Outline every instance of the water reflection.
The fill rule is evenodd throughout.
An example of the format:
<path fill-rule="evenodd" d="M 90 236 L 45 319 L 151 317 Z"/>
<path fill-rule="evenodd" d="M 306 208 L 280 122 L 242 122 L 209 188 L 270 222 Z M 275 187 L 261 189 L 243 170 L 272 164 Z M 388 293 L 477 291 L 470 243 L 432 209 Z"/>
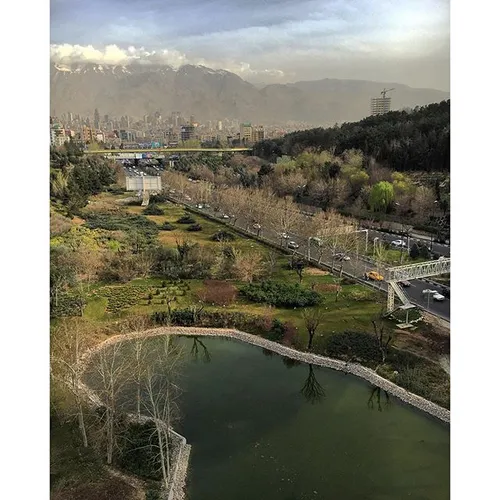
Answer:
<path fill-rule="evenodd" d="M 283 364 L 289 369 L 300 364 L 301 362 L 292 358 L 286 357 L 284 356 L 282 359 Z"/>
<path fill-rule="evenodd" d="M 309 403 L 314 404 L 322 402 L 326 395 L 326 394 L 323 388 L 317 380 L 314 373 L 314 369 L 312 364 L 309 364 L 309 373 L 305 383 L 300 392 L 305 398 Z"/>
<path fill-rule="evenodd" d="M 210 363 L 211 359 L 211 356 L 206 346 L 199 338 L 194 336 L 195 337 L 191 337 L 193 344 L 190 353 L 192 359 L 197 363 L 201 357 L 204 363 Z M 201 352 L 199 351 L 201 347 Z"/>
<path fill-rule="evenodd" d="M 376 407 L 378 411 L 382 412 L 384 409 L 387 410 L 389 409 L 391 404 L 390 397 L 387 391 L 383 390 L 379 387 L 373 387 L 367 404 L 368 408 L 372 410 Z M 382 391 L 384 394 L 384 398 L 381 398 Z"/>
<path fill-rule="evenodd" d="M 275 353 L 273 351 L 263 347 L 262 349 L 262 353 L 267 357 L 271 357 L 274 356 Z"/>

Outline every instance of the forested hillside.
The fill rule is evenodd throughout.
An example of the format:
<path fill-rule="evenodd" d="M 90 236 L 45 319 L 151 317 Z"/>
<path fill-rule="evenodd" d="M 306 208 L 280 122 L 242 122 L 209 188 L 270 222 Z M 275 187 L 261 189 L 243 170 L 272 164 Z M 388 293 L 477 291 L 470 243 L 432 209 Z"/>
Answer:
<path fill-rule="evenodd" d="M 318 151 L 331 150 L 337 155 L 351 149 L 361 150 L 366 158 L 370 157 L 376 160 L 379 164 L 398 171 L 426 171 L 449 172 L 450 164 L 450 100 L 418 108 L 410 112 L 402 111 L 394 111 L 383 115 L 370 117 L 354 123 L 346 123 L 339 127 L 311 129 L 288 134 L 281 139 L 260 141 L 254 148 L 254 152 L 257 156 L 271 161 L 282 155 L 296 156 L 302 152 L 310 149 Z"/>

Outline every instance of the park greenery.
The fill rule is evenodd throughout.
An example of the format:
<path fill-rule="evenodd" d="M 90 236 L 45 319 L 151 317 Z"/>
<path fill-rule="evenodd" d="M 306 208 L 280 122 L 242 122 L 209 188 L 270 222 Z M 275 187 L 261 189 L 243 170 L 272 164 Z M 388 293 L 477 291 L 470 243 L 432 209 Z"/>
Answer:
<path fill-rule="evenodd" d="M 86 193 L 89 203 L 79 204 L 77 218 L 61 198 L 54 198 L 51 213 L 50 272 L 51 355 L 53 362 L 52 426 L 55 430 L 53 488 L 65 489 L 84 484 L 92 477 L 92 485 L 104 484 L 105 464 L 142 474 L 153 496 L 165 476 L 157 450 L 170 446 L 157 428 L 136 427 L 125 424 L 118 407 L 115 413 L 108 411 L 112 401 L 104 390 L 101 395 L 108 406 L 96 412 L 89 409 L 77 394 L 60 381 L 80 376 L 68 369 L 81 351 L 110 335 L 143 330 L 158 325 L 167 325 L 236 328 L 292 347 L 371 366 L 383 376 L 444 406 L 449 406 L 449 379 L 428 350 L 421 355 L 405 333 L 396 331 L 393 320 L 380 317 L 385 299 L 375 291 L 341 276 L 310 267 L 289 254 L 284 247 L 268 246 L 236 230 L 233 224 L 244 214 L 262 222 L 266 214 L 272 212 L 276 221 L 270 225 L 276 233 L 290 231 L 302 223 L 291 199 L 266 195 L 265 191 L 236 187 L 225 189 L 225 198 L 209 198 L 235 216 L 225 224 L 189 211 L 159 196 L 148 210 L 134 203 L 126 205 L 126 195 L 103 183 L 96 193 Z M 352 219 L 330 210 L 307 220 L 311 235 L 322 229 L 327 251 L 336 252 L 356 243 L 346 237 L 356 225 Z M 76 442 L 79 456 L 68 456 L 67 445 Z M 190 182 L 188 187 L 203 196 L 203 184 Z M 167 405 L 162 407 L 171 423 L 176 418 Z M 146 434 L 153 438 L 155 453 L 146 441 Z M 124 372 L 131 376 L 136 372 L 129 367 Z M 420 336 L 424 338 L 429 333 L 423 328 Z M 82 497 L 92 498 L 86 489 Z M 109 428 L 117 432 L 110 437 Z"/>

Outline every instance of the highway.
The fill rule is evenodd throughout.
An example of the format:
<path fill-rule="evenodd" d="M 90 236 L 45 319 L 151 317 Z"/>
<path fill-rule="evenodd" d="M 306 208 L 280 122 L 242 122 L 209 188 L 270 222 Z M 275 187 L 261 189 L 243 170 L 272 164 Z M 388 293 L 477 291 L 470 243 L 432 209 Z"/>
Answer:
<path fill-rule="evenodd" d="M 411 286 L 402 289 L 412 303 L 448 321 L 450 317 L 450 301 L 447 297 L 442 301 L 437 301 L 427 295 L 422 294 L 423 289 L 429 289 L 441 291 L 440 287 L 422 280 L 410 280 Z M 283 240 L 273 231 L 265 227 L 258 230 L 254 229 L 251 221 L 244 218 L 238 218 L 235 225 L 239 229 L 248 231 L 269 241 L 286 248 L 288 241 L 295 241 L 300 247 L 294 251 L 307 258 L 308 250 L 307 237 L 297 233 L 289 233 L 289 240 Z M 358 278 L 362 278 L 366 272 L 376 268 L 375 264 L 367 257 L 349 253 L 350 260 L 343 262 L 343 271 Z M 400 236 L 369 229 L 368 233 L 369 243 L 376 238 L 389 242 L 398 239 L 407 239 Z M 231 226 L 235 224 L 233 220 L 222 218 L 222 212 L 217 212 L 211 207 L 197 210 L 227 223 Z M 439 255 L 450 257 L 450 246 L 432 243 L 432 251 Z M 332 253 L 325 249 L 321 259 L 322 264 L 331 267 L 332 263 Z M 196 208 L 196 201 L 187 202 L 178 198 L 178 193 L 173 196 L 171 192 L 170 197 L 177 202 L 184 204 L 192 208 Z M 317 262 L 319 257 L 318 247 L 311 243 L 310 248 L 311 260 Z M 430 245 L 429 239 L 410 237 L 410 247 L 416 240 Z M 137 169 L 125 168 L 126 175 L 139 175 Z M 387 283 L 381 282 L 376 285 L 387 291 Z M 335 261 L 334 268 L 338 271 L 342 262 Z M 362 237 L 360 237 L 360 248 L 362 245 Z"/>
<path fill-rule="evenodd" d="M 448 321 L 450 317 L 450 301 L 447 297 L 442 301 L 436 301 L 422 294 L 423 289 L 431 289 L 440 291 L 439 287 L 422 280 L 411 280 L 411 286 L 402 289 L 412 303 Z M 283 240 L 273 231 L 263 227 L 259 230 L 253 229 L 251 221 L 241 218 L 236 220 L 235 227 L 248 231 L 267 240 L 286 248 L 288 241 L 295 241 L 300 247 L 294 251 L 307 258 L 307 238 L 297 233 L 289 233 L 289 240 Z M 350 260 L 344 262 L 343 271 L 359 278 L 363 277 L 366 272 L 376 268 L 375 264 L 366 257 L 358 256 L 354 253 L 349 253 Z M 233 225 L 232 219 L 222 219 L 222 212 L 218 212 L 211 208 L 196 209 L 202 213 L 206 213 L 227 223 L 231 226 Z M 384 237 L 388 242 L 401 237 L 374 231 L 369 231 L 369 237 Z M 328 266 L 332 265 L 332 257 L 330 252 L 325 250 L 321 259 L 321 263 Z M 317 262 L 319 255 L 317 246 L 311 243 L 310 248 L 311 260 Z M 449 256 L 449 247 L 440 244 L 440 250 Z M 387 283 L 379 282 L 380 289 L 387 290 Z M 196 208 L 196 202 L 184 203 L 191 207 Z M 334 268 L 340 270 L 340 262 L 335 261 Z M 438 248 L 433 245 L 433 250 L 437 252 Z"/>

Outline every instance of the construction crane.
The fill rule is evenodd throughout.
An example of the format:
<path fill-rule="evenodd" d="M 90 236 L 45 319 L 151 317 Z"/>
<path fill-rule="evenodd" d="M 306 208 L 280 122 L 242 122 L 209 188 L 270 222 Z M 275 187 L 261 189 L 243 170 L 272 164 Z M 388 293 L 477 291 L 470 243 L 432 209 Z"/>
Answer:
<path fill-rule="evenodd" d="M 395 90 L 395 88 L 387 89 L 383 88 L 385 89 L 381 92 L 381 94 L 385 99 L 386 95 L 387 92 Z"/>

